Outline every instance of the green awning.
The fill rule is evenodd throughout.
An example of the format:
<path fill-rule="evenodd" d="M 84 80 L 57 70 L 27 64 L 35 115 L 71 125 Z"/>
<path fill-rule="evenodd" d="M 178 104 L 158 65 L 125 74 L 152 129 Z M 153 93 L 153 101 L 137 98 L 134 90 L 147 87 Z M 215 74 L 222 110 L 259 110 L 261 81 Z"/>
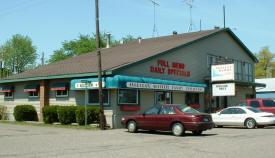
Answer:
<path fill-rule="evenodd" d="M 39 89 L 39 85 L 26 85 L 24 88 L 24 92 L 32 92 L 33 91 L 34 92 L 38 90 Z"/>
<path fill-rule="evenodd" d="M 134 76 L 130 76 L 114 75 L 116 76 L 102 78 L 102 82 L 103 88 L 123 88 L 140 89 L 144 89 L 165 90 L 177 91 L 196 92 L 204 92 L 206 85 L 206 84 L 197 83 L 189 82 L 176 81 L 172 80 L 167 80 L 152 78 L 138 77 Z M 71 81 L 71 85 L 70 89 L 73 90 L 95 89 L 99 88 L 98 87 L 98 78 L 84 78 L 82 79 L 75 79 Z"/>
<path fill-rule="evenodd" d="M 12 92 L 14 90 L 14 86 L 3 86 L 5 87 L 0 87 L 0 92 Z"/>
<path fill-rule="evenodd" d="M 51 87 L 51 90 L 55 91 L 56 90 L 66 90 L 68 87 L 68 83 L 55 83 L 57 84 L 53 84 Z"/>

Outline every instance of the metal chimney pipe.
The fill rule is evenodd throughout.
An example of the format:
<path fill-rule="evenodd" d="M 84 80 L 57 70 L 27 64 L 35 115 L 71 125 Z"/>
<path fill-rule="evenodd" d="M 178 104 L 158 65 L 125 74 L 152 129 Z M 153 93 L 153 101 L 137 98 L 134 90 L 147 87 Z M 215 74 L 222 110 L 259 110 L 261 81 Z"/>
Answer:
<path fill-rule="evenodd" d="M 111 34 L 110 33 L 106 33 L 107 37 L 107 43 L 106 48 L 110 48 L 111 46 L 110 47 L 111 38 Z"/>

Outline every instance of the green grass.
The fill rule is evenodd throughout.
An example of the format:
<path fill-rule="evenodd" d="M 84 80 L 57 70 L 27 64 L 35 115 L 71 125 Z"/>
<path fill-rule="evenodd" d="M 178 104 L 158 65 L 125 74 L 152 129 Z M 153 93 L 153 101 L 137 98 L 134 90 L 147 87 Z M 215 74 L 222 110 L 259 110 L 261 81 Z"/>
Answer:
<path fill-rule="evenodd" d="M 42 122 L 27 122 L 21 121 L 23 122 L 17 121 L 12 121 L 0 120 L 0 123 L 5 124 L 19 125 L 34 126 L 46 127 L 61 128 L 75 129 L 84 130 L 98 130 L 101 128 L 89 126 L 85 127 L 86 126 L 70 125 L 58 125 L 50 124 L 46 124 Z"/>

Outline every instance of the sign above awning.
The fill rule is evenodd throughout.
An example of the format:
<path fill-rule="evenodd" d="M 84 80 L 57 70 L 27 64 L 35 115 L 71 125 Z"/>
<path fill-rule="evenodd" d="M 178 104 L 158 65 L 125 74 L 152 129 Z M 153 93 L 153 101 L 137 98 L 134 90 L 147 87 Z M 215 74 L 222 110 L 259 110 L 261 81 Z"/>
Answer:
<path fill-rule="evenodd" d="M 5 87 L 0 87 L 0 92 L 11 92 L 15 89 L 14 88 L 13 86 L 3 86 Z"/>
<path fill-rule="evenodd" d="M 39 86 L 37 85 L 26 85 L 24 88 L 24 92 L 36 92 L 39 88 Z"/>
<path fill-rule="evenodd" d="M 168 80 L 141 77 L 129 76 L 116 75 L 112 77 L 110 77 L 102 78 L 102 82 L 103 88 L 125 88 L 140 89 L 144 89 L 165 90 L 178 91 L 193 92 L 204 92 L 206 86 L 205 84 L 197 83 L 187 82 Z M 70 89 L 73 90 L 95 89 L 99 88 L 98 87 L 98 78 L 87 78 L 85 79 L 75 79 L 71 81 L 71 85 Z"/>

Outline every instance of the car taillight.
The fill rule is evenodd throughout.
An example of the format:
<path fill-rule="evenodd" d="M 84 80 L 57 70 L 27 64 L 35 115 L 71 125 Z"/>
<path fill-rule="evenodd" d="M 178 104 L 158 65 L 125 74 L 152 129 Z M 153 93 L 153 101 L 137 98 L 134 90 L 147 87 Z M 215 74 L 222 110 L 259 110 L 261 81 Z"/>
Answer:
<path fill-rule="evenodd" d="M 196 122 L 201 121 L 201 118 L 199 117 L 194 117 L 193 120 L 194 121 Z"/>

